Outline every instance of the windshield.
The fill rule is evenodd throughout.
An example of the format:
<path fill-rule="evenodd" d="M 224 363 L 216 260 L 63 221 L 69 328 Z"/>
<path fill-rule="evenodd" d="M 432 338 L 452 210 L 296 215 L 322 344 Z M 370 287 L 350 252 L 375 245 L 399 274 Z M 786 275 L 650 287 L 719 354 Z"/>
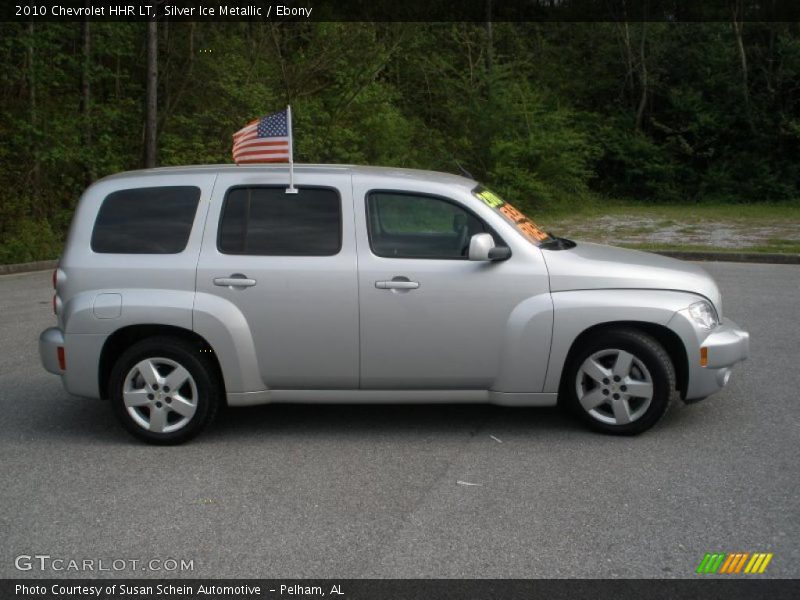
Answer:
<path fill-rule="evenodd" d="M 551 238 L 548 234 L 540 229 L 535 223 L 521 212 L 505 201 L 493 192 L 482 186 L 478 186 L 473 191 L 474 196 L 502 215 L 504 219 L 510 223 L 527 239 L 536 246 Z"/>

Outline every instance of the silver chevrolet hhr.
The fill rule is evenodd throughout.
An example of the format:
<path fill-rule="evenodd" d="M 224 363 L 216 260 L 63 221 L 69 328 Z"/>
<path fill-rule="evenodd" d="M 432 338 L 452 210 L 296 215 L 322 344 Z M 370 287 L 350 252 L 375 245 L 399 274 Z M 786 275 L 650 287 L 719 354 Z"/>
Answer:
<path fill-rule="evenodd" d="M 60 376 L 68 393 L 108 400 L 126 429 L 147 442 L 165 444 L 186 441 L 209 423 L 222 402 L 234 406 L 281 402 L 329 403 L 486 402 L 509 406 L 566 406 L 592 428 L 611 434 L 637 434 L 656 424 L 675 395 L 688 402 L 701 399 L 725 387 L 733 365 L 748 356 L 749 335 L 723 316 L 719 288 L 700 267 L 653 254 L 567 240 L 545 233 L 515 207 L 469 178 L 434 172 L 354 166 L 296 165 L 296 193 L 287 193 L 288 167 L 215 165 L 145 170 L 108 177 L 90 186 L 81 199 L 54 279 L 57 325 L 41 333 L 40 350 L 44 368 Z"/>

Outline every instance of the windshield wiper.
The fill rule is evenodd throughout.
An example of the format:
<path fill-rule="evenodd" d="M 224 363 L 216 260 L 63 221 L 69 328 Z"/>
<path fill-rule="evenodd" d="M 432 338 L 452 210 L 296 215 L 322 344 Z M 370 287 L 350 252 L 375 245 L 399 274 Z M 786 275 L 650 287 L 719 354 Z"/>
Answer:
<path fill-rule="evenodd" d="M 547 232 L 549 238 L 539 244 L 539 247 L 548 250 L 563 250 L 573 248 L 577 245 L 574 241 L 564 238 L 556 236 L 550 232 Z"/>

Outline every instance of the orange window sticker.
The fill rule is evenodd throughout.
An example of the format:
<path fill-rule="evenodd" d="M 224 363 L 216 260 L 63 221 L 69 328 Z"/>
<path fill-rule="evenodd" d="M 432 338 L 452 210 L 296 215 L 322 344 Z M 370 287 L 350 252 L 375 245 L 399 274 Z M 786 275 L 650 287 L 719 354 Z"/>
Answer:
<path fill-rule="evenodd" d="M 531 242 L 535 244 L 547 240 L 550 236 L 541 229 L 520 211 L 510 204 L 505 201 L 496 194 L 486 189 L 481 189 L 478 191 L 473 191 L 473 194 L 487 205 L 501 213 L 504 217 L 512 223 L 516 229 L 526 237 Z"/>
<path fill-rule="evenodd" d="M 525 215 L 509 204 L 505 203 L 504 205 L 499 208 L 499 210 L 515 223 L 519 223 L 523 221 L 527 220 Z"/>
<path fill-rule="evenodd" d="M 525 221 L 527 222 L 517 224 L 517 228 L 527 237 L 533 241 L 538 242 L 546 240 L 549 236 L 530 221 Z"/>

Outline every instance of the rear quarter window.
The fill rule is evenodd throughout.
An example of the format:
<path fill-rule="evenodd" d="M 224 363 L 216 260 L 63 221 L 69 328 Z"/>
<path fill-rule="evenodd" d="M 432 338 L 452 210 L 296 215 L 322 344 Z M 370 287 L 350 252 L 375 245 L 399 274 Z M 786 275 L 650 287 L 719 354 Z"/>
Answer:
<path fill-rule="evenodd" d="M 165 186 L 126 189 L 113 192 L 105 198 L 98 212 L 91 238 L 91 249 L 98 253 L 141 254 L 174 254 L 182 252 L 186 247 L 195 217 L 201 192 L 196 186 Z"/>

